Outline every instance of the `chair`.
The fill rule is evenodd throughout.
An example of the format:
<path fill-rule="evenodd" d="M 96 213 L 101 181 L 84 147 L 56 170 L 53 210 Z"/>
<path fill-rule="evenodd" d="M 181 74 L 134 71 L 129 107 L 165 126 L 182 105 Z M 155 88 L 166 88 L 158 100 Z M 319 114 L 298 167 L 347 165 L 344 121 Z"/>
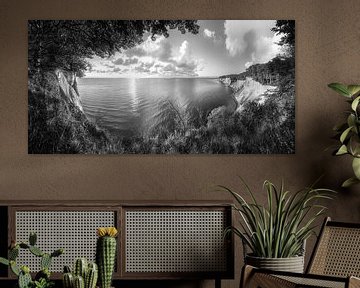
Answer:
<path fill-rule="evenodd" d="M 333 222 L 330 218 L 326 218 L 323 225 L 305 274 L 286 272 L 282 272 L 260 269 L 247 265 L 243 268 L 240 287 L 245 288 L 250 288 L 257 287 L 266 288 L 283 287 L 287 288 L 294 287 L 318 287 L 341 288 L 351 288 L 360 287 L 360 248 L 360 224 L 351 223 Z"/>

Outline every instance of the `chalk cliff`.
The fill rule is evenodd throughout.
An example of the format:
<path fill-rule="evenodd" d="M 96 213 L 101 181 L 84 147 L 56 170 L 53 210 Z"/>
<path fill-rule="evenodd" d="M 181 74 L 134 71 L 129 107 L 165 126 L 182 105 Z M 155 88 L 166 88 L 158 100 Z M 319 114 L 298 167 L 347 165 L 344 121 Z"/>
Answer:
<path fill-rule="evenodd" d="M 230 77 L 223 77 L 218 79 L 223 84 L 232 88 L 234 92 L 234 96 L 237 102 L 237 111 L 241 111 L 242 108 L 245 103 L 252 101 L 263 104 L 265 100 L 269 94 L 274 93 L 277 88 L 277 86 L 268 85 L 264 85 L 254 80 L 250 77 L 246 77 L 245 80 L 240 80 L 234 79 Z"/>
<path fill-rule="evenodd" d="M 62 97 L 63 97 L 68 100 L 72 103 L 84 113 L 83 108 L 81 104 L 80 97 L 80 96 L 77 90 L 77 84 L 76 77 L 75 73 L 71 72 L 64 72 L 59 69 L 55 71 L 58 81 L 60 90 Z"/>
<path fill-rule="evenodd" d="M 28 92 L 29 102 L 29 118 L 28 151 L 30 154 L 45 153 L 109 153 L 111 150 L 109 138 L 105 131 L 101 130 L 93 123 L 87 119 L 80 101 L 80 96 L 77 90 L 76 78 L 74 73 L 67 72 L 60 70 L 56 70 L 53 72 L 45 72 L 39 77 L 34 77 L 29 79 L 29 88 Z"/>

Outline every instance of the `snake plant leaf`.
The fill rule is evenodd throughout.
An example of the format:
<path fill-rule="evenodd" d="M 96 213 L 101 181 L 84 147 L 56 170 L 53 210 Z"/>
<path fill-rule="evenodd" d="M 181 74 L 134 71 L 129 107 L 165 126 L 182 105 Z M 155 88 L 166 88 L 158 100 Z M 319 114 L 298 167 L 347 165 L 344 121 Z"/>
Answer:
<path fill-rule="evenodd" d="M 342 145 L 338 150 L 336 153 L 337 157 L 339 155 L 343 155 L 348 153 L 348 149 L 347 149 L 346 145 Z"/>
<path fill-rule="evenodd" d="M 332 83 L 327 86 L 332 89 L 338 93 L 339 94 L 346 97 L 350 98 L 351 96 L 350 92 L 348 90 L 347 86 L 340 83 Z"/>
<path fill-rule="evenodd" d="M 351 107 L 353 111 L 357 111 L 356 110 L 359 104 L 360 98 L 360 96 L 356 97 L 352 102 Z"/>
<path fill-rule="evenodd" d="M 355 177 L 352 177 L 348 179 L 342 183 L 342 187 L 345 188 L 347 188 L 353 185 L 360 183 L 360 180 Z"/>
<path fill-rule="evenodd" d="M 360 85 L 349 85 L 348 84 L 347 89 L 351 96 L 357 96 L 360 92 Z"/>
<path fill-rule="evenodd" d="M 356 178 L 360 180 L 360 158 L 354 157 L 352 164 L 352 166 L 354 173 L 356 177 Z"/>
<path fill-rule="evenodd" d="M 353 126 L 348 127 L 341 135 L 340 138 L 341 143 L 345 143 L 344 142 L 346 139 L 350 131 L 352 130 Z"/>

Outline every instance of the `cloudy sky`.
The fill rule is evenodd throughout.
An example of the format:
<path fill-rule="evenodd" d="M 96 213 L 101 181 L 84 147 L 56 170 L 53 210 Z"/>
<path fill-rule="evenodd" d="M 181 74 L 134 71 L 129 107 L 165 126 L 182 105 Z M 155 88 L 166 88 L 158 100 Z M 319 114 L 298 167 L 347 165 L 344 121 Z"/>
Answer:
<path fill-rule="evenodd" d="M 93 68 L 86 73 L 86 77 L 216 77 L 222 75 L 242 72 L 251 64 L 267 62 L 279 53 L 280 49 L 276 42 L 280 40 L 280 35 L 276 35 L 270 30 L 275 24 L 275 20 L 201 20 L 197 22 L 200 26 L 199 33 L 195 35 L 190 33 L 182 34 L 177 30 L 170 30 L 169 38 L 157 37 L 156 41 L 152 41 L 149 35 L 145 35 L 142 44 L 106 59 L 96 57 L 89 60 Z"/>

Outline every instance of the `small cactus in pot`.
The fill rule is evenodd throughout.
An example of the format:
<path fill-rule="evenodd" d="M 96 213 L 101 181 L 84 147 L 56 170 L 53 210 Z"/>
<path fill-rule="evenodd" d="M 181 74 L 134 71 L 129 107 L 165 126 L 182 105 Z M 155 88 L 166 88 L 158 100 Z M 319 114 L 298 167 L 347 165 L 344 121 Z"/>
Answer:
<path fill-rule="evenodd" d="M 99 270 L 99 284 L 100 288 L 110 288 L 111 286 L 112 277 L 114 270 L 115 261 L 116 255 L 116 245 L 117 247 L 116 237 L 118 233 L 117 229 L 114 227 L 102 227 L 97 229 L 97 234 L 98 236 L 96 250 L 96 259 Z"/>
<path fill-rule="evenodd" d="M 95 288 L 97 283 L 98 275 L 98 269 L 97 264 L 92 262 L 88 263 L 87 259 L 83 258 L 79 258 L 75 261 L 74 268 L 74 272 L 72 273 L 70 268 L 67 266 L 64 267 L 63 280 L 63 288 Z"/>

